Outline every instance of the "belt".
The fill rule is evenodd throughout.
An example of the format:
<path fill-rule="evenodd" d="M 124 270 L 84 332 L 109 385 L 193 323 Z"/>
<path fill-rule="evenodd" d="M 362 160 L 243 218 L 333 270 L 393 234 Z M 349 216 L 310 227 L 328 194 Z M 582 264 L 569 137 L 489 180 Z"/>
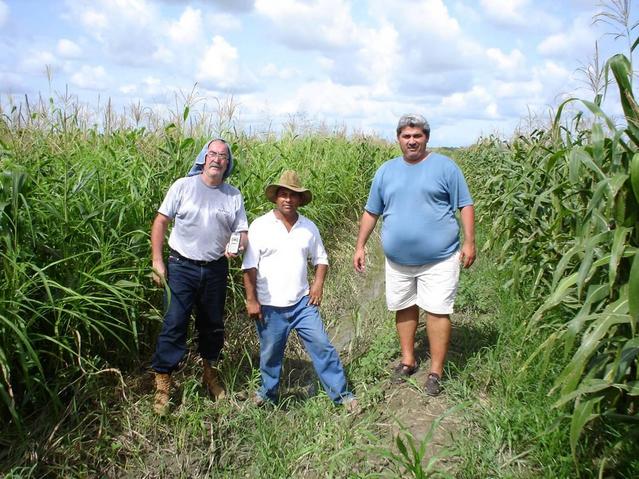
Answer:
<path fill-rule="evenodd" d="M 216 260 L 196 260 L 185 257 L 178 252 L 171 248 L 169 248 L 169 252 L 170 256 L 173 256 L 185 262 L 193 264 L 199 266 L 206 266 L 216 262 L 225 257 L 224 256 Z"/>

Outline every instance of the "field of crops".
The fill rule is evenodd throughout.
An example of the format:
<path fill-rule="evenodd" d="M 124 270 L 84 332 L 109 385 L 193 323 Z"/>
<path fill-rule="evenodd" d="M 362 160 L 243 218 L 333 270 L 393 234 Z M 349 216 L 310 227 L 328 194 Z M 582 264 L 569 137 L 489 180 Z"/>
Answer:
<path fill-rule="evenodd" d="M 105 134 L 70 122 L 63 127 L 57 121 L 56 111 L 48 112 L 52 121 L 47 128 L 33 127 L 27 117 L 23 126 L 3 120 L 0 126 L 2 181 L 0 188 L 0 228 L 2 263 L 0 309 L 1 417 L 19 428 L 24 417 L 49 402 L 59 410 L 79 383 L 107 368 L 130 368 L 143 355 L 148 355 L 159 329 L 161 297 L 149 281 L 150 267 L 149 230 L 156 211 L 170 183 L 186 173 L 207 138 L 191 138 L 173 123 L 157 133 L 134 128 Z M 231 182 L 242 190 L 250 221 L 272 207 L 263 196 L 264 186 L 277 179 L 284 168 L 297 169 L 317 199 L 304 210 L 327 232 L 339 226 L 345 216 L 353 218 L 366 195 L 369 179 L 378 163 L 389 156 L 391 147 L 365 138 L 350 141 L 340 135 L 291 137 L 268 141 L 227 135 L 237 160 Z M 235 314 L 244 307 L 236 263 L 229 308 Z"/>
<path fill-rule="evenodd" d="M 572 99 L 560 105 L 553 127 L 505 142 L 495 138 L 486 139 L 467 151 L 463 160 L 477 196 L 481 222 L 491 230 L 482 251 L 493 251 L 501 268 L 510 272 L 510 278 L 503 286 L 534 306 L 535 313 L 523 322 L 526 336 L 535 347 L 529 357 L 523 359 L 518 371 L 535 370 L 538 380 L 550 378 L 549 404 L 567 413 L 570 419 L 569 444 L 577 471 L 580 466 L 578 446 L 582 434 L 611 438 L 618 453 L 636 457 L 639 419 L 639 136 L 639 109 L 632 87 L 633 74 L 630 62 L 624 55 L 615 55 L 607 64 L 619 90 L 625 117 L 620 127 L 600 109 L 601 96 L 593 102 Z M 580 102 L 594 119 L 587 124 L 582 114 L 567 118 L 562 109 L 571 102 Z M 602 447 L 593 440 L 591 447 Z"/>
<path fill-rule="evenodd" d="M 1 444 L 7 448 L 17 441 L 39 441 L 30 435 L 34 424 L 60 421 L 74 412 L 79 392 L 83 398 L 101 384 L 117 384 L 149 358 L 161 320 L 161 293 L 150 282 L 149 227 L 169 184 L 187 172 L 207 136 L 190 124 L 188 107 L 174 123 L 153 128 L 122 126 L 97 129 L 53 103 L 6 112 L 0 120 L 0 396 Z M 457 155 L 475 197 L 483 239 L 481 255 L 491 258 L 507 280 L 498 287 L 532 308 L 533 314 L 516 320 L 532 352 L 511 365 L 518 373 L 507 379 L 513 383 L 533 372 L 547 384 L 545 409 L 554 410 L 557 424 L 545 430 L 549 434 L 563 426 L 570 428 L 564 446 L 574 471 L 633 471 L 637 464 L 639 393 L 639 109 L 634 95 L 631 63 L 620 54 L 609 61 L 609 71 L 619 89 L 624 115 L 621 127 L 601 110 L 601 97 L 592 102 L 577 100 L 591 114 L 568 117 L 560 106 L 554 125 L 507 141 L 488 137 Z M 291 132 L 267 138 L 250 137 L 225 128 L 204 128 L 210 135 L 228 138 L 237 162 L 230 181 L 243 192 L 250 221 L 270 208 L 262 189 L 285 169 L 297 169 L 315 200 L 304 210 L 319 226 L 329 244 L 360 213 L 376 166 L 397 153 L 396 146 L 374 138 L 348 137 L 337 132 Z M 243 314 L 243 296 L 236 262 L 227 304 L 230 319 Z M 243 351 L 247 348 L 246 322 L 228 321 L 228 351 Z M 531 470 L 552 474 L 552 464 L 536 465 Z M 582 465 L 592 450 L 598 461 Z"/>

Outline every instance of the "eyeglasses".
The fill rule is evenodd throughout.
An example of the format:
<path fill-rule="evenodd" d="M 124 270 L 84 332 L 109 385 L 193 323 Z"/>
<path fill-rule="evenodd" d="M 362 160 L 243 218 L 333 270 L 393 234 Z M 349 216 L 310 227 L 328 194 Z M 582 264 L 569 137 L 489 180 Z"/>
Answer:
<path fill-rule="evenodd" d="M 211 152 L 206 153 L 206 155 L 207 158 L 212 159 L 216 158 L 220 160 L 224 160 L 228 159 L 228 155 L 225 153 Z"/>

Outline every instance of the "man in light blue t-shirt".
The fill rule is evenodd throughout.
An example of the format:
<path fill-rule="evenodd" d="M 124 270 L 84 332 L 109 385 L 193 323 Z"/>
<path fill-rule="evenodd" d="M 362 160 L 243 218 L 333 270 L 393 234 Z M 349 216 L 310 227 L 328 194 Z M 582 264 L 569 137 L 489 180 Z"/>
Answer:
<path fill-rule="evenodd" d="M 426 150 L 431 128 L 421 115 L 402 115 L 397 126 L 397 137 L 403 156 L 386 161 L 376 172 L 361 221 L 353 262 L 356 272 L 365 271 L 365 245 L 378 220 L 382 216 L 382 244 L 386 260 L 386 299 L 389 310 L 396 312 L 396 324 L 403 358 L 393 370 L 394 380 L 400 380 L 413 374 L 419 368 L 414 353 L 414 346 L 420 308 L 426 311 L 427 321 L 426 326 L 431 359 L 430 370 L 425 387 L 427 394 L 435 396 L 441 392 L 441 378 L 450 340 L 451 326 L 450 320 L 459 279 L 460 266 L 467 268 L 474 262 L 476 254 L 474 234 L 474 205 L 462 172 L 453 160 L 445 156 Z M 465 240 L 460 244 L 458 223 L 455 214 L 459 210 Z"/>

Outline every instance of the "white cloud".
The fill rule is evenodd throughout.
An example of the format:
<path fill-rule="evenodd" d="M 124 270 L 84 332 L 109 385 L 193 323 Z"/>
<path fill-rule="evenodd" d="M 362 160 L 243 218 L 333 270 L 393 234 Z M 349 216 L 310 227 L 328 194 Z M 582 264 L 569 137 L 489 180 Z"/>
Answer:
<path fill-rule="evenodd" d="M 137 91 L 137 86 L 134 84 L 127 84 L 119 87 L 118 90 L 124 94 L 128 95 Z"/>
<path fill-rule="evenodd" d="M 211 44 L 206 50 L 200 63 L 199 64 L 196 76 L 197 80 L 207 86 L 223 89 L 238 86 L 241 80 L 237 49 L 226 41 L 222 36 L 215 35 Z"/>
<path fill-rule="evenodd" d="M 273 63 L 269 63 L 264 65 L 260 71 L 260 76 L 267 78 L 277 78 L 283 80 L 287 80 L 295 77 L 300 74 L 299 70 L 292 68 L 280 68 Z"/>
<path fill-rule="evenodd" d="M 1 28 L 7 23 L 9 16 L 9 8 L 7 4 L 2 0 L 0 0 L 0 28 Z"/>
<path fill-rule="evenodd" d="M 202 15 L 200 10 L 187 7 L 178 21 L 172 23 L 169 27 L 169 36 L 172 41 L 182 44 L 191 44 L 196 42 L 200 37 L 202 33 Z"/>
<path fill-rule="evenodd" d="M 481 0 L 480 4 L 485 14 L 499 24 L 510 26 L 519 26 L 525 24 L 527 19 L 525 10 L 530 0 Z"/>
<path fill-rule="evenodd" d="M 95 10 L 90 9 L 80 13 L 80 19 L 83 24 L 87 29 L 92 30 L 103 30 L 109 27 L 109 23 L 108 19 L 106 15 Z"/>
<path fill-rule="evenodd" d="M 158 51 L 160 38 L 165 35 L 166 24 L 156 9 L 154 4 L 146 0 L 66 0 L 68 11 L 68 16 L 72 22 L 78 22 L 89 36 L 96 39 L 103 48 L 105 53 L 117 63 L 125 65 L 147 65 L 154 53 Z"/>
<path fill-rule="evenodd" d="M 547 56 L 573 58 L 583 56 L 593 51 L 595 42 L 597 39 L 596 33 L 592 27 L 591 20 L 586 17 L 579 17 L 574 19 L 568 30 L 553 34 L 547 37 L 538 45 L 537 50 L 540 54 Z"/>
<path fill-rule="evenodd" d="M 294 92 L 278 104 L 275 109 L 277 114 L 281 115 L 307 112 L 313 115 L 325 115 L 331 118 L 342 116 L 364 115 L 372 109 L 372 101 L 365 87 L 349 87 L 337 84 L 329 81 L 310 82 L 302 85 Z"/>
<path fill-rule="evenodd" d="M 489 48 L 486 52 L 486 56 L 494 63 L 497 68 L 506 72 L 515 72 L 523 68 L 525 63 L 525 58 L 522 52 L 518 49 L 514 49 L 508 54 L 503 53 L 500 49 L 494 48 Z"/>
<path fill-rule="evenodd" d="M 48 66 L 54 69 L 58 67 L 58 59 L 50 52 L 45 50 L 37 51 L 31 50 L 22 60 L 21 65 L 21 69 L 27 72 L 36 74 L 44 72 L 46 67 Z"/>
<path fill-rule="evenodd" d="M 83 65 L 82 68 L 71 76 L 71 83 L 80 88 L 92 90 L 105 90 L 108 84 L 108 80 L 106 72 L 103 66 L 94 66 Z"/>
<path fill-rule="evenodd" d="M 72 59 L 80 57 L 82 53 L 82 49 L 74 42 L 70 40 L 66 39 L 60 39 L 57 44 L 57 51 L 60 56 L 64 58 L 68 58 Z"/>
<path fill-rule="evenodd" d="M 255 7 L 257 13 L 270 20 L 275 28 L 274 33 L 291 48 L 304 49 L 316 49 L 345 47 L 357 38 L 357 28 L 351 16 L 349 3 L 344 0 L 325 0 L 312 3 L 296 0 L 282 0 L 275 2 L 268 0 L 256 0 Z"/>
<path fill-rule="evenodd" d="M 463 112 L 463 116 L 467 118 L 479 117 L 490 118 L 495 118 L 499 116 L 497 105 L 493 96 L 487 89 L 482 86 L 473 86 L 470 91 L 454 93 L 443 98 L 440 106 L 445 110 Z"/>
<path fill-rule="evenodd" d="M 169 64 L 173 63 L 175 60 L 175 56 L 174 51 L 170 49 L 163 45 L 159 45 L 157 49 L 152 55 L 152 58 L 160 63 Z"/>
<path fill-rule="evenodd" d="M 207 17 L 206 24 L 209 25 L 213 25 L 215 30 L 219 32 L 227 32 L 241 29 L 242 25 L 241 21 L 239 16 L 226 13 L 210 13 L 205 16 Z"/>

